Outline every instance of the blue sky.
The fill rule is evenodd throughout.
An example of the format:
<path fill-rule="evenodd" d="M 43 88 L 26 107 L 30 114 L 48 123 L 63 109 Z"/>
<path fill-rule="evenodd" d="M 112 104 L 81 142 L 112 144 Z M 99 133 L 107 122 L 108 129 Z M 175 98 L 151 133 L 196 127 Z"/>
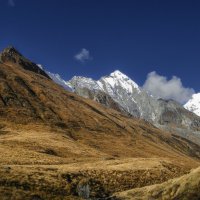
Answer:
<path fill-rule="evenodd" d="M 136 81 L 139 85 L 143 85 L 148 74 L 154 71 L 170 80 L 174 75 L 180 78 L 185 87 L 194 88 L 195 92 L 200 91 L 200 86 L 199 82 L 200 76 L 200 1 L 192 0 L 117 0 L 8 0 L 0 0 L 0 17 L 1 21 L 0 40 L 0 48 L 2 49 L 10 44 L 15 46 L 23 54 L 37 63 L 44 65 L 49 71 L 61 74 L 63 78 L 67 80 L 76 75 L 88 76 L 97 79 L 102 76 L 110 73 L 116 69 L 120 70 Z"/>

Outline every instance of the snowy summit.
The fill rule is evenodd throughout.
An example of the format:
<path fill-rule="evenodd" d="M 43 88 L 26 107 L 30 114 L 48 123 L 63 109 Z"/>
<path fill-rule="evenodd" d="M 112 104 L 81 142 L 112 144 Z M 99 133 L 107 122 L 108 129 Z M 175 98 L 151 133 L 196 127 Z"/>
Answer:
<path fill-rule="evenodd" d="M 200 93 L 196 93 L 198 94 L 194 94 L 190 100 L 184 105 L 185 108 L 190 111 L 195 113 L 196 115 L 200 116 Z"/>

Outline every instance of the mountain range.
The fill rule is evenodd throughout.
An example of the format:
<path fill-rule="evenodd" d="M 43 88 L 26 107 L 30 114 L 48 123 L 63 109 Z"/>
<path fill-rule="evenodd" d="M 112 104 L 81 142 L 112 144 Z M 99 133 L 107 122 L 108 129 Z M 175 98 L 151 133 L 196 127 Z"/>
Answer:
<path fill-rule="evenodd" d="M 148 198 L 161 199 L 163 195 L 176 199 L 189 190 L 188 199 L 199 200 L 199 169 L 193 173 L 186 175 L 191 169 L 200 166 L 200 147 L 198 143 L 199 117 L 186 109 L 175 101 L 156 99 L 150 95 L 129 78 L 117 70 L 109 76 L 102 78 L 98 81 L 82 77 L 75 77 L 68 81 L 64 81 L 57 75 L 44 71 L 41 65 L 36 64 L 25 57 L 12 46 L 3 50 L 0 56 L 0 157 L 0 190 L 2 199 L 17 199 L 43 200 L 54 199 L 59 200 L 64 199 L 68 200 L 95 199 L 111 199 L 115 200 L 130 199 L 128 190 L 154 185 L 151 194 L 148 194 Z M 183 175 L 182 179 L 175 179 L 178 184 L 172 184 L 173 191 L 164 182 L 176 178 Z M 190 137 L 183 134 L 183 130 L 190 132 Z M 157 198 L 155 193 L 161 188 Z M 191 184 L 190 179 L 195 179 Z M 182 191 L 177 190 L 181 187 Z M 135 193 L 135 190 L 130 192 Z"/>
<path fill-rule="evenodd" d="M 153 122 L 155 121 L 156 109 L 155 101 L 162 101 L 162 100 L 152 96 L 149 92 L 143 89 L 136 83 L 127 76 L 118 70 L 116 70 L 109 75 L 104 77 L 100 78 L 100 80 L 96 81 L 91 78 L 84 77 L 78 76 L 74 76 L 71 80 L 67 81 L 63 80 L 59 74 L 55 74 L 47 71 L 47 73 L 54 81 L 62 86 L 67 90 L 72 91 L 78 94 L 87 98 L 92 98 L 85 94 L 84 94 L 83 90 L 87 90 L 87 89 L 91 92 L 102 92 L 106 95 L 109 95 L 115 101 L 125 109 L 126 111 L 134 116 L 142 118 L 147 120 Z M 183 106 L 186 109 L 190 111 L 199 116 L 200 116 L 200 93 L 196 93 Z M 150 113 L 143 111 L 142 107 L 146 102 L 142 102 L 136 99 L 138 94 L 144 98 L 147 97 L 150 102 L 154 101 L 155 102 L 149 105 L 154 108 Z M 132 105 L 126 105 L 126 100 L 129 99 Z M 171 98 L 163 101 L 173 101 Z M 175 102 L 181 106 L 182 106 L 179 102 Z M 125 92 L 121 95 L 117 95 L 123 92 Z M 80 89 L 83 91 L 81 93 Z M 126 96 L 124 96 L 127 95 L 127 99 Z M 42 65 L 37 65 L 40 66 Z"/>
<path fill-rule="evenodd" d="M 97 81 L 87 77 L 75 76 L 69 81 L 64 81 L 59 75 L 48 72 L 47 73 L 55 82 L 61 85 L 68 90 L 73 92 L 83 97 L 91 99 L 96 101 L 108 107 L 122 112 L 128 115 L 146 120 L 156 126 L 165 130 L 171 131 L 179 135 L 181 135 L 191 140 L 200 144 L 200 117 L 198 116 L 198 112 L 200 109 L 200 99 L 198 94 L 193 95 L 192 99 L 188 101 L 185 105 L 181 105 L 181 104 L 173 100 L 158 99 L 150 94 L 131 79 L 129 77 L 118 70 L 117 70 L 109 75 L 101 78 Z"/>

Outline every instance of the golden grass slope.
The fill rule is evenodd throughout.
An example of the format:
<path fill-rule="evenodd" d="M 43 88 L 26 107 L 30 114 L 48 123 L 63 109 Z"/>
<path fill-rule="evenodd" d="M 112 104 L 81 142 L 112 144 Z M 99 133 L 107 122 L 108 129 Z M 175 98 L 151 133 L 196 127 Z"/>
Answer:
<path fill-rule="evenodd" d="M 165 144 L 160 145 L 150 141 L 141 135 L 131 138 L 131 136 L 109 135 L 101 133 L 101 137 L 90 133 L 87 134 L 83 132 L 76 135 L 76 139 L 69 134 L 65 130 L 40 124 L 34 125 L 23 125 L 9 123 L 0 130 L 0 189 L 1 195 L 0 199 L 32 199 L 36 198 L 43 199 L 79 199 L 77 188 L 81 185 L 90 185 L 90 198 L 102 198 L 112 196 L 116 192 L 121 192 L 129 189 L 151 185 L 157 183 L 161 183 L 172 178 L 180 176 L 186 173 L 192 168 L 199 166 L 199 159 L 192 158 Z"/>
<path fill-rule="evenodd" d="M 185 175 L 175 179 L 170 180 L 161 184 L 154 185 L 135 189 L 115 194 L 117 195 L 115 196 L 122 200 L 148 200 L 150 199 L 155 200 L 153 199 L 160 200 L 199 200 L 200 198 L 200 168 L 191 171 L 191 173 Z"/>

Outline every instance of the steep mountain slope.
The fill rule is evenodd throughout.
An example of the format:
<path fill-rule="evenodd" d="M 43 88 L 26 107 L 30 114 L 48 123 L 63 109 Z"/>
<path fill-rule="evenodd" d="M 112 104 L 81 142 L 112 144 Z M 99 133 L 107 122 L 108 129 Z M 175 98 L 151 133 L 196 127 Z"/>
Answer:
<path fill-rule="evenodd" d="M 192 97 L 184 106 L 186 109 L 194 113 L 199 116 L 200 116 L 200 93 L 196 93 L 198 94 L 194 94 Z"/>
<path fill-rule="evenodd" d="M 26 124 L 35 122 L 48 124 L 52 126 L 54 125 L 70 131 L 76 130 L 76 136 L 81 132 L 87 131 L 87 135 L 90 132 L 106 132 L 107 135 L 122 135 L 127 134 L 131 136 L 133 132 L 139 132 L 143 133 L 146 128 L 149 127 L 149 132 L 153 133 L 149 136 L 158 138 L 154 133 L 160 131 L 151 125 L 140 120 L 129 118 L 121 113 L 115 111 L 102 106 L 88 99 L 84 99 L 63 89 L 52 81 L 48 76 L 40 71 L 33 71 L 24 67 L 22 62 L 22 65 L 12 61 L 9 52 L 8 57 L 4 64 L 0 64 L 1 80 L 0 95 L 0 103 L 1 105 L 0 110 L 1 114 L 0 119 L 6 119 L 12 122 L 22 123 Z M 19 61 L 22 58 L 21 54 L 15 55 Z M 142 128 L 136 129 L 136 124 L 141 124 Z M 160 140 L 162 140 L 163 134 L 159 133 Z M 3 54 L 5 58 L 6 56 L 5 50 Z M 145 133 L 144 142 L 146 135 Z M 6 51 L 11 52 L 6 49 Z"/>
<path fill-rule="evenodd" d="M 200 149 L 198 145 L 184 138 L 175 136 L 160 130 L 149 123 L 126 115 L 113 109 L 108 108 L 92 100 L 83 98 L 66 90 L 52 81 L 46 73 L 36 65 L 26 59 L 14 48 L 4 50 L 0 56 L 1 60 L 0 67 L 0 154 L 0 173 L 1 177 L 0 184 L 1 197 L 5 199 L 77 199 L 81 197 L 106 197 L 111 195 L 115 192 L 162 182 L 186 173 L 190 169 L 199 166 L 200 154 Z M 153 179 L 147 175 L 149 171 L 153 174 Z M 25 59 L 26 63 L 17 61 Z M 90 187 L 89 191 L 84 189 Z"/>

